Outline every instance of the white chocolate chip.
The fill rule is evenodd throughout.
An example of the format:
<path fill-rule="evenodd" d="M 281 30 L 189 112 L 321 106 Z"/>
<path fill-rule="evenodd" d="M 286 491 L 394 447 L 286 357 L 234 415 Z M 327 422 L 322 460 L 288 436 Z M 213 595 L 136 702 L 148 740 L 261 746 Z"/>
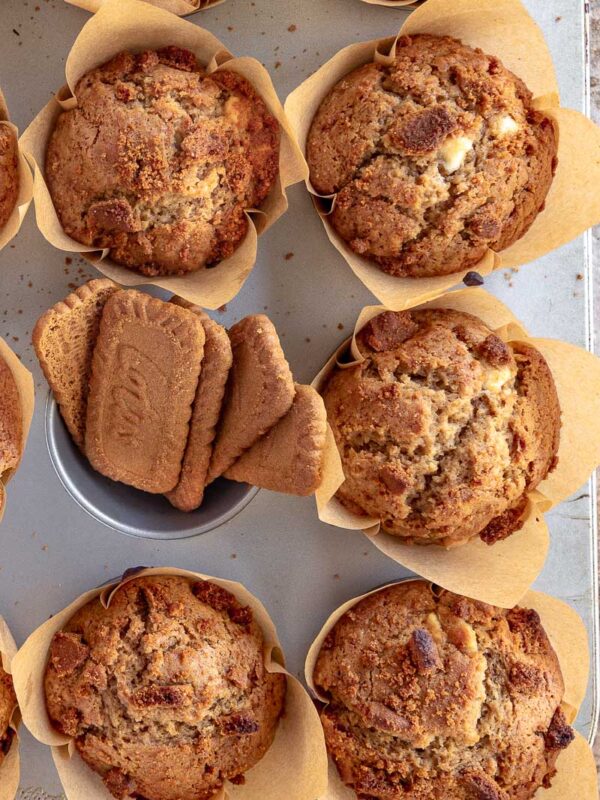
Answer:
<path fill-rule="evenodd" d="M 487 375 L 484 382 L 484 389 L 493 392 L 498 392 L 506 382 L 508 382 L 512 376 L 511 370 L 507 367 L 496 370 L 491 370 Z"/>
<path fill-rule="evenodd" d="M 458 136 L 446 140 L 439 150 L 439 155 L 442 161 L 442 165 L 448 173 L 452 173 L 459 169 L 463 163 L 466 155 L 472 148 L 473 144 L 472 140 L 464 136 Z"/>
<path fill-rule="evenodd" d="M 519 130 L 519 125 L 510 114 L 495 118 L 492 128 L 492 132 L 499 137 L 515 133 Z"/>

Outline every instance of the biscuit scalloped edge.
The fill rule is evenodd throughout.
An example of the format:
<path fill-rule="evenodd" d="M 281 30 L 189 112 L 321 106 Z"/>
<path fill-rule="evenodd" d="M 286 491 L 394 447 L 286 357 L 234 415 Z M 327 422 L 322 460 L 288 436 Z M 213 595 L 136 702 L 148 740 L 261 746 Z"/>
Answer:
<path fill-rule="evenodd" d="M 101 8 L 81 29 L 67 58 L 66 67 L 66 83 L 38 114 L 22 135 L 20 143 L 34 172 L 33 193 L 37 225 L 48 242 L 58 249 L 79 254 L 105 275 L 126 288 L 149 284 L 160 287 L 202 307 L 214 310 L 233 299 L 243 286 L 256 262 L 259 237 L 288 209 L 287 188 L 308 178 L 308 168 L 266 68 L 253 57 L 234 57 L 220 40 L 203 28 L 142 0 L 103 0 Z M 223 68 L 238 73 L 252 85 L 280 125 L 279 173 L 271 191 L 259 209 L 246 209 L 249 222 L 247 234 L 233 254 L 212 268 L 203 268 L 185 275 L 151 278 L 116 264 L 108 256 L 108 251 L 83 245 L 66 234 L 62 229 L 45 180 L 43 168 L 47 143 L 59 114 L 76 106 L 74 91 L 78 78 L 123 50 L 155 49 L 173 44 L 191 50 L 209 74 Z"/>
<path fill-rule="evenodd" d="M 15 732 L 10 748 L 0 768 L 0 800 L 13 800 L 18 790 L 20 777 L 20 765 L 18 727 L 20 720 L 20 715 L 16 706 L 10 725 Z M 5 672 L 11 674 L 11 663 L 17 651 L 16 645 L 9 629 L 4 619 L 0 615 L 0 661 Z"/>
<path fill-rule="evenodd" d="M 404 544 L 399 538 L 380 531 L 379 519 L 360 516 L 343 507 L 334 495 L 344 479 L 341 461 L 332 433 L 328 433 L 323 482 L 316 494 L 317 510 L 320 521 L 349 530 L 360 530 L 380 550 L 399 564 L 449 590 L 501 607 L 511 607 L 518 603 L 543 568 L 549 545 L 549 535 L 543 514 L 568 497 L 586 482 L 600 462 L 600 359 L 582 348 L 556 340 L 531 338 L 523 326 L 503 303 L 482 288 L 468 288 L 447 294 L 415 308 L 449 308 L 476 315 L 497 335 L 506 342 L 517 341 L 528 343 L 539 351 L 548 363 L 555 382 L 561 408 L 561 435 L 556 469 L 528 497 L 522 528 L 507 538 L 489 546 L 476 537 L 462 545 L 448 549 L 435 545 L 421 546 Z M 342 354 L 349 349 L 354 360 L 343 365 L 350 365 L 361 360 L 355 342 L 356 333 L 371 319 L 387 309 L 383 306 L 370 306 L 363 309 L 357 320 L 353 336 L 342 343 L 311 383 L 318 391 Z M 576 394 L 570 390 L 574 384 L 581 388 Z"/>
<path fill-rule="evenodd" d="M 0 250 L 4 248 L 18 233 L 28 210 L 33 197 L 33 176 L 28 161 L 19 141 L 19 132 L 15 125 L 11 123 L 5 98 L 0 88 L 0 125 L 8 127 L 17 141 L 18 151 L 18 167 L 19 189 L 15 205 L 5 225 L 0 231 Z"/>
<path fill-rule="evenodd" d="M 310 697 L 299 681 L 285 669 L 283 653 L 274 624 L 262 603 L 239 583 L 181 569 L 165 567 L 161 568 L 139 568 L 128 570 L 123 577 L 85 593 L 34 631 L 20 649 L 12 661 L 13 679 L 24 723 L 35 738 L 51 747 L 53 756 L 67 800 L 113 800 L 98 775 L 86 766 L 76 751 L 73 740 L 57 732 L 52 726 L 46 710 L 43 683 L 49 648 L 54 634 L 63 627 L 76 611 L 97 597 L 107 608 L 115 591 L 125 583 L 140 576 L 159 575 L 173 575 L 193 580 L 210 580 L 233 594 L 239 602 L 250 607 L 265 638 L 264 654 L 267 671 L 282 673 L 287 676 L 286 712 L 280 720 L 274 741 L 262 760 L 245 774 L 245 784 L 239 787 L 229 783 L 212 800 L 279 800 L 283 796 L 292 800 L 311 800 L 324 794 L 327 784 L 327 758 L 322 730 L 318 714 Z M 296 760 L 289 759 L 290 753 L 296 754 Z"/>
<path fill-rule="evenodd" d="M 144 0 L 155 6 L 180 16 L 187 16 L 209 8 L 212 8 L 226 1 L 224 0 L 198 0 L 195 2 L 192 0 Z M 105 0 L 65 0 L 65 2 L 88 11 L 95 14 L 101 7 Z M 364 1 L 369 3 L 369 0 Z"/>
<path fill-rule="evenodd" d="M 474 271 L 484 276 L 504 267 L 517 269 L 573 239 L 600 221 L 600 194 L 596 191 L 600 178 L 600 128 L 580 112 L 560 107 L 558 88 L 552 58 L 541 31 L 519 0 L 428 0 L 408 16 L 396 37 L 357 43 L 342 49 L 289 95 L 285 103 L 285 110 L 303 152 L 312 120 L 321 102 L 337 82 L 354 69 L 370 61 L 385 63 L 392 59 L 399 36 L 421 33 L 451 36 L 500 58 L 506 67 L 523 79 L 533 94 L 535 107 L 552 119 L 558 130 L 558 164 L 544 207 L 525 234 L 509 247 L 498 253 L 488 250 L 479 263 L 465 270 L 447 275 L 417 278 L 395 277 L 382 272 L 374 263 L 355 254 L 329 224 L 327 217 L 335 198 L 320 196 L 307 179 L 306 183 L 329 239 L 356 275 L 379 300 L 392 310 L 403 310 L 439 296 L 461 282 L 468 272 Z"/>
<path fill-rule="evenodd" d="M 561 706 L 570 725 L 575 721 L 586 692 L 589 673 L 589 651 L 587 634 L 584 623 L 574 609 L 562 601 L 540 592 L 530 590 L 521 599 L 518 605 L 534 609 L 539 614 L 543 626 L 558 657 L 565 684 L 565 691 Z M 564 800 L 572 794 L 575 786 L 578 800 L 595 800 L 598 796 L 598 780 L 594 756 L 590 745 L 581 734 L 576 733 L 575 740 L 559 755 L 556 774 L 549 789 L 542 790 L 543 800 Z M 305 680 L 312 695 L 322 703 L 326 702 L 326 698 L 320 696 L 314 684 L 313 675 L 316 661 L 326 636 L 344 614 L 363 599 L 393 584 L 391 583 L 349 600 L 337 608 L 328 618 L 311 645 L 305 661 Z M 331 759 L 329 759 L 329 782 L 327 791 L 319 800 L 356 800 L 355 793 L 343 784 Z M 408 578 L 394 583 L 408 582 L 419 579 Z"/>

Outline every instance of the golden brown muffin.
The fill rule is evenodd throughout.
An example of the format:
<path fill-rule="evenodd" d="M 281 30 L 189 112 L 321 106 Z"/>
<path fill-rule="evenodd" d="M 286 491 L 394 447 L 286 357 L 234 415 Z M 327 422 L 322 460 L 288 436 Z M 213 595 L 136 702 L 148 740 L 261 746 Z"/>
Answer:
<path fill-rule="evenodd" d="M 367 597 L 349 610 L 326 636 L 314 670 L 314 685 L 329 701 L 321 713 L 327 746 L 343 782 L 367 800 L 530 800 L 540 786 L 548 786 L 554 774 L 556 757 L 574 738 L 560 707 L 564 689 L 560 666 L 536 612 L 525 608 L 501 609 L 445 591 L 436 591 L 424 580 L 391 586 Z"/>
<path fill-rule="evenodd" d="M 552 375 L 541 353 L 523 343 L 506 344 L 474 316 L 447 309 L 400 312 L 384 312 L 363 328 L 356 341 L 366 360 L 348 369 L 335 368 L 323 392 L 329 421 L 340 453 L 346 479 L 335 496 L 353 512 L 381 518 L 384 531 L 412 543 L 455 545 L 477 535 L 490 544 L 520 529 L 528 492 L 535 488 L 555 465 L 560 433 L 560 410 Z"/>
<path fill-rule="evenodd" d="M 12 678 L 4 671 L 0 661 L 0 767 L 8 753 L 14 736 L 14 731 L 9 726 L 16 704 L 16 697 L 14 692 Z"/>
<path fill-rule="evenodd" d="M 232 254 L 247 232 L 246 209 L 259 206 L 272 188 L 278 171 L 279 125 L 250 84 L 239 74 L 222 69 L 208 76 L 191 52 L 174 47 L 134 55 L 125 51 L 82 77 L 76 87 L 77 107 L 59 116 L 46 155 L 46 178 L 63 229 L 81 244 L 109 249 L 113 261 L 148 275 L 183 274 L 220 261 Z"/>
<path fill-rule="evenodd" d="M 23 418 L 21 398 L 18 387 L 11 369 L 4 359 L 0 355 L 0 478 L 6 473 L 10 473 L 17 469 L 22 456 L 23 446 Z"/>
<path fill-rule="evenodd" d="M 51 719 L 58 730 L 74 738 L 77 749 L 87 764 L 101 775 L 108 790 L 117 798 L 144 798 L 148 800 L 208 800 L 228 780 L 243 782 L 243 773 L 258 762 L 271 745 L 284 702 L 285 677 L 265 671 L 263 655 L 263 637 L 250 608 L 241 606 L 234 596 L 210 581 L 191 581 L 181 577 L 153 576 L 134 579 L 117 590 L 108 610 L 96 599 L 79 610 L 52 642 L 45 678 L 46 705 Z"/>
<path fill-rule="evenodd" d="M 524 234 L 543 206 L 556 165 L 557 137 L 552 121 L 532 107 L 532 95 L 522 81 L 505 68 L 498 59 L 448 37 L 418 35 L 400 38 L 392 65 L 368 63 L 341 79 L 324 99 L 315 115 L 307 140 L 307 155 L 313 187 L 322 194 L 338 194 L 329 221 L 351 248 L 392 275 L 416 277 L 454 273 L 478 262 L 488 248 L 503 250 Z"/>
<path fill-rule="evenodd" d="M 19 187 L 18 148 L 16 134 L 6 125 L 0 124 L 0 231 L 5 226 L 12 213 L 18 197 Z"/>

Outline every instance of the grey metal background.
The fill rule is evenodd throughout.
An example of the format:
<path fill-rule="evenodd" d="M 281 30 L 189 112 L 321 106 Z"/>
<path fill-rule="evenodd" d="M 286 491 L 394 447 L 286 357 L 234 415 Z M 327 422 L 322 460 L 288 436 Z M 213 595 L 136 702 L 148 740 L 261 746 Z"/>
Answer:
<path fill-rule="evenodd" d="M 22 467 L 9 487 L 8 509 L 0 530 L 0 608 L 19 643 L 40 623 L 85 590 L 134 565 L 174 565 L 242 581 L 265 602 L 278 627 L 291 670 L 301 675 L 305 651 L 326 616 L 341 602 L 378 584 L 405 576 L 406 572 L 380 554 L 359 534 L 328 527 L 317 521 L 312 499 L 291 498 L 261 491 L 245 510 L 228 524 L 194 539 L 166 542 L 128 538 L 91 519 L 66 493 L 53 470 L 46 447 L 44 425 L 47 388 L 31 352 L 30 333 L 38 314 L 69 292 L 69 285 L 93 277 L 93 270 L 77 258 L 67 266 L 64 253 L 51 249 L 36 229 L 31 211 L 17 239 L 0 254 L 0 332 L 35 373 L 37 393 L 36 413 Z M 350 328 L 361 306 L 374 302 L 327 240 L 303 186 L 291 189 L 289 213 L 260 240 L 257 266 L 240 295 L 215 317 L 227 325 L 250 312 L 266 311 L 276 324 L 296 377 L 307 382 Z M 234 53 L 256 55 L 270 69 L 281 98 L 345 44 L 396 32 L 406 12 L 367 5 L 354 0 L 305 0 L 300 4 L 277 0 L 229 0 L 224 5 L 189 18 L 216 33 Z M 64 80 L 64 62 L 70 46 L 89 15 L 58 0 L 0 0 L 0 80 L 15 122 L 22 130 Z M 557 337 L 585 347 L 591 343 L 589 237 L 583 237 L 517 273 L 496 273 L 485 285 L 511 306 L 533 335 Z M 550 557 L 536 586 L 569 602 L 582 614 L 597 650 L 594 493 L 588 485 L 548 516 L 552 537 Z M 546 35 L 557 66 L 563 104 L 587 110 L 584 3 L 576 0 L 525 0 Z M 47 749 L 22 732 L 22 800 L 60 795 L 60 787 Z M 596 722 L 596 682 L 592 680 L 577 726 L 589 738 Z"/>

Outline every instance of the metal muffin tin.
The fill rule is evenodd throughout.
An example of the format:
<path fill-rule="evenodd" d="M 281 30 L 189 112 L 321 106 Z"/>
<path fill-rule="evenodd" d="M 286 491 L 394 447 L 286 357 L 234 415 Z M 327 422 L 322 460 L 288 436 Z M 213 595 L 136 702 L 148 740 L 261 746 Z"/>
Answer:
<path fill-rule="evenodd" d="M 123 518 L 117 483 L 105 494 L 75 477 L 84 469 L 47 397 L 47 387 L 29 344 L 33 324 L 42 311 L 67 294 L 70 286 L 93 277 L 96 271 L 76 257 L 66 264 L 66 254 L 53 249 L 37 231 L 32 209 L 16 240 L 0 253 L 0 332 L 35 374 L 37 395 L 36 411 L 23 464 L 8 488 L 8 507 L 0 529 L 0 608 L 19 643 L 38 625 L 87 589 L 134 565 L 179 566 L 241 581 L 264 602 L 277 625 L 291 672 L 301 675 L 307 648 L 330 612 L 348 598 L 410 574 L 377 551 L 361 534 L 328 527 L 317 520 L 313 498 L 297 498 L 261 491 L 238 515 L 198 537 L 173 541 L 172 521 L 149 513 L 152 499 L 142 495 L 135 512 Z M 290 211 L 260 239 L 257 265 L 239 296 L 213 317 L 227 326 L 249 313 L 266 312 L 276 325 L 296 379 L 308 382 L 351 328 L 361 307 L 375 302 L 328 241 L 303 185 L 289 191 Z M 276 0 L 232 0 L 189 18 L 191 24 L 206 26 L 235 53 L 255 55 L 269 68 L 282 99 L 307 76 L 347 43 L 395 34 L 408 11 L 370 5 L 354 0 L 306 0 L 301 6 Z M 64 79 L 64 60 L 88 14 L 57 0 L 2 0 L 3 46 L 0 51 L 0 80 L 14 121 L 22 131 Z M 485 280 L 487 288 L 508 304 L 533 335 L 559 338 L 584 347 L 591 347 L 591 237 L 586 235 L 516 273 L 500 272 Z M 582 616 L 588 629 L 595 667 L 576 727 L 590 739 L 597 723 L 598 610 L 597 606 L 595 486 L 593 481 L 548 515 L 551 538 L 549 558 L 535 587 L 568 601 Z M 564 106 L 588 110 L 585 4 L 564 0 L 524 0 L 545 33 L 554 57 Z M 22 731 L 22 800 L 45 800 L 62 795 L 49 751 Z M 240 486 L 240 505 L 253 494 Z M 200 531 L 190 515 L 190 533 Z M 150 531 L 160 538 L 135 538 Z M 125 536 L 113 529 L 120 527 L 135 536 Z"/>

